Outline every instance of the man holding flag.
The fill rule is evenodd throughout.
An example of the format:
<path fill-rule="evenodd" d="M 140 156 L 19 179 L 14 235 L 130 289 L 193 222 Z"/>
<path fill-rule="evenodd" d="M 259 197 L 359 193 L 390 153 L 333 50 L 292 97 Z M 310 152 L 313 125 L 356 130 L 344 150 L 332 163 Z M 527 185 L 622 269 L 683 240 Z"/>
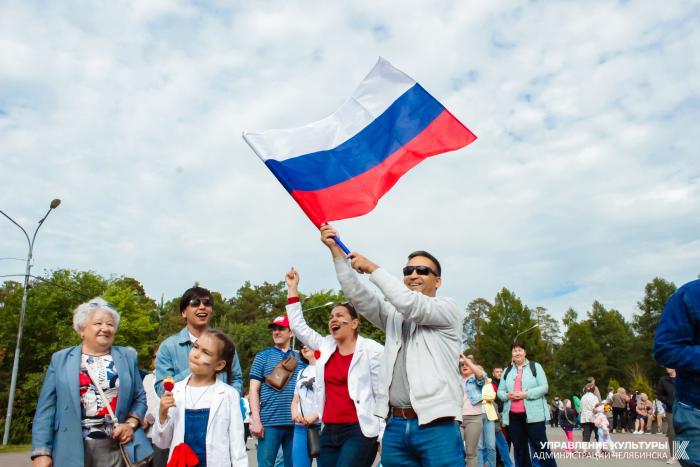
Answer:
<path fill-rule="evenodd" d="M 387 271 L 360 254 L 353 252 L 346 256 L 336 241 L 337 233 L 329 224 L 320 227 L 322 241 L 331 251 L 338 279 L 344 293 L 359 313 L 385 332 L 384 375 L 388 390 L 388 400 L 377 400 L 375 415 L 388 419 L 382 442 L 382 465 L 386 467 L 416 465 L 446 466 L 464 465 L 465 454 L 459 427 L 463 396 L 458 370 L 462 324 L 466 314 L 453 299 L 436 297 L 436 293 L 441 284 L 441 267 L 439 261 L 428 252 L 417 251 L 409 255 L 407 264 L 403 269 L 403 284 Z M 375 294 L 359 281 L 356 273 L 370 274 L 370 279 L 379 289 L 382 296 Z"/>
<path fill-rule="evenodd" d="M 242 133 L 244 139 L 322 233 L 322 239 L 333 255 L 338 279 L 346 296 L 359 312 L 386 333 L 383 371 L 390 397 L 376 400 L 375 414 L 389 419 L 382 443 L 382 465 L 451 466 L 464 464 L 465 453 L 458 424 L 461 419 L 463 395 L 458 367 L 464 311 L 451 299 L 435 297 L 441 282 L 441 268 L 438 260 L 425 250 L 410 253 L 402 282 L 363 256 L 348 250 L 327 222 L 364 215 L 369 212 L 406 172 L 427 158 L 464 147 L 475 140 L 476 136 L 418 83 L 381 57 L 370 72 L 341 107 L 325 119 L 295 128 Z M 371 275 L 370 279 L 380 290 L 384 298 L 377 296 L 360 283 L 353 270 Z"/>

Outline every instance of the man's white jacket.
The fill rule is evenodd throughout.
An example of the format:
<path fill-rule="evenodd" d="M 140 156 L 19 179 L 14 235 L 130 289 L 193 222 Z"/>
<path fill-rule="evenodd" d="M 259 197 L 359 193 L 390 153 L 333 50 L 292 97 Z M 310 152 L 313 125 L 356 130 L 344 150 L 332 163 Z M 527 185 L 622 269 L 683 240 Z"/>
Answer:
<path fill-rule="evenodd" d="M 442 417 L 450 417 L 461 421 L 463 393 L 459 371 L 459 359 L 463 321 L 467 311 L 460 308 L 452 298 L 431 297 L 409 289 L 400 281 L 382 268 L 376 269 L 370 276 L 370 281 L 378 287 L 384 297 L 380 297 L 360 282 L 349 261 L 344 258 L 335 258 L 334 262 L 338 279 L 345 295 L 360 314 L 385 332 L 384 363 L 383 367 L 386 397 L 376 403 L 376 414 L 387 418 L 389 410 L 388 391 L 391 385 L 394 367 L 400 346 L 407 345 L 406 366 L 411 404 L 418 416 L 419 424 L 425 424 Z M 411 322 L 409 341 L 402 344 L 402 325 L 405 320 Z"/>
<path fill-rule="evenodd" d="M 217 379 L 212 389 L 213 393 L 205 440 L 206 447 L 207 467 L 248 467 L 248 460 L 244 438 L 243 420 L 240 409 L 240 397 L 237 390 Z M 186 386 L 191 376 L 176 383 L 172 391 L 176 406 L 170 408 L 165 424 L 160 424 L 160 417 L 156 416 L 156 422 L 153 428 L 153 443 L 162 449 L 170 449 L 170 456 L 176 446 L 184 442 L 185 426 Z"/>
<path fill-rule="evenodd" d="M 355 406 L 360 427 L 364 436 L 369 437 L 382 436 L 385 423 L 383 419 L 375 415 L 377 400 L 386 400 L 386 389 L 383 383 L 382 360 L 383 346 L 375 341 L 358 335 L 355 350 L 349 367 L 348 378 L 348 392 Z M 321 351 L 315 366 L 316 376 L 314 390 L 320 417 L 322 419 L 325 402 L 325 382 L 324 378 L 325 366 L 337 347 L 335 340 L 331 335 L 323 336 L 308 326 L 304 319 L 300 302 L 287 305 L 287 311 L 291 329 L 297 338 L 309 348 Z"/>

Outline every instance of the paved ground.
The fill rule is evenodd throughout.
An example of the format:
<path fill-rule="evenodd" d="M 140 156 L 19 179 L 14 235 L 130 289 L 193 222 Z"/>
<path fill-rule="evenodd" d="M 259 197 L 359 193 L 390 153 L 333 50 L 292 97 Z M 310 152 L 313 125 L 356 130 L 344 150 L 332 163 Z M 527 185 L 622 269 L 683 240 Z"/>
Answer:
<path fill-rule="evenodd" d="M 613 466 L 617 467 L 664 466 L 667 458 L 666 437 L 659 435 L 651 435 L 613 434 L 613 440 L 617 443 L 630 443 L 617 450 L 613 456 L 598 458 L 587 456 L 582 453 L 566 457 L 560 449 L 555 449 L 557 464 L 562 467 L 576 466 L 581 467 L 597 466 L 602 467 Z M 21 453 L 0 454 L 0 467 L 30 467 L 29 451 Z M 548 437 L 551 442 L 562 443 L 566 440 L 563 431 L 557 428 L 553 429 L 548 428 Z M 249 453 L 249 463 L 250 467 L 256 467 L 254 447 L 250 441 L 248 445 L 253 448 Z M 575 431 L 575 441 L 581 441 L 581 431 Z"/>

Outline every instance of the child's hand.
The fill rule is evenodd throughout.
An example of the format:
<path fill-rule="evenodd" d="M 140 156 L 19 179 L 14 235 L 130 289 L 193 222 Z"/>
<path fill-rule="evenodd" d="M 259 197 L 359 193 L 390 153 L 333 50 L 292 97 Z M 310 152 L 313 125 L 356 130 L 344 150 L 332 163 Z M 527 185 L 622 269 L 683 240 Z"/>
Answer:
<path fill-rule="evenodd" d="M 304 423 L 304 419 L 300 414 L 298 410 L 293 406 L 291 412 L 292 417 L 294 422 L 301 424 L 303 424 Z"/>
<path fill-rule="evenodd" d="M 304 421 L 303 420 L 304 425 L 309 426 L 313 425 L 318 419 L 318 414 L 314 413 L 315 414 L 310 414 L 305 416 L 303 419 Z"/>
<path fill-rule="evenodd" d="M 168 410 L 172 407 L 176 406 L 174 398 L 172 392 L 166 391 L 161 398 L 160 401 L 159 413 L 160 423 L 163 424 L 166 422 L 168 415 Z"/>

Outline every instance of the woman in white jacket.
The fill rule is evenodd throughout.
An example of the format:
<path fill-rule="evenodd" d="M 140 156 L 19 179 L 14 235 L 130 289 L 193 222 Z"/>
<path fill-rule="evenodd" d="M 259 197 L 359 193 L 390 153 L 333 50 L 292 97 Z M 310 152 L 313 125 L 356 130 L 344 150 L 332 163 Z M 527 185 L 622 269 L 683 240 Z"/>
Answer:
<path fill-rule="evenodd" d="M 320 467 L 351 466 L 371 466 L 374 461 L 384 425 L 384 420 L 374 415 L 375 402 L 378 397 L 386 397 L 386 391 L 380 379 L 380 371 L 383 348 L 381 344 L 358 335 L 359 317 L 351 304 L 339 304 L 332 309 L 328 327 L 331 334 L 324 337 L 308 326 L 304 319 L 298 294 L 299 274 L 292 268 L 285 276 L 288 292 L 287 311 L 291 328 L 298 339 L 311 349 L 317 350 L 316 377 L 316 396 L 321 418 L 324 424 L 320 439 L 321 449 L 318 461 Z"/>

